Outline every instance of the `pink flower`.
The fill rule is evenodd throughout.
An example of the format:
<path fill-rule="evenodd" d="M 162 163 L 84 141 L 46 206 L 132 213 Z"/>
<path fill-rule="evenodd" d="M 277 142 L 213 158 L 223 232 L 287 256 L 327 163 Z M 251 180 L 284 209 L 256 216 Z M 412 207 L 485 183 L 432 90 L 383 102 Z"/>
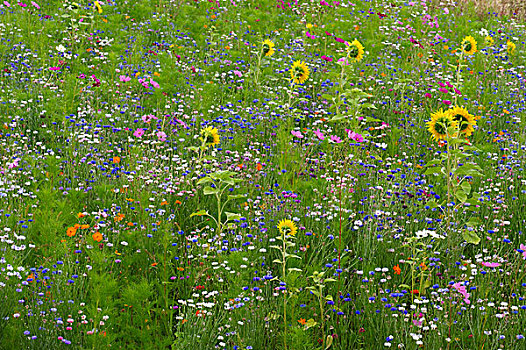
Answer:
<path fill-rule="evenodd" d="M 328 62 L 332 62 L 333 60 L 333 59 L 324 55 L 320 57 L 322 58 L 322 59 Z"/>
<path fill-rule="evenodd" d="M 454 88 L 455 93 L 459 94 L 457 95 L 462 95 L 460 91 L 458 89 Z"/>
<path fill-rule="evenodd" d="M 501 266 L 501 264 L 500 263 L 486 262 L 482 262 L 481 264 L 486 267 L 492 268 Z"/>
<path fill-rule="evenodd" d="M 450 93 L 448 92 L 450 91 L 445 88 L 439 88 L 439 91 L 443 93 Z"/>
<path fill-rule="evenodd" d="M 520 250 L 522 250 L 523 258 L 525 261 L 526 259 L 526 245 L 520 244 Z"/>
<path fill-rule="evenodd" d="M 55 67 L 50 67 L 49 70 L 53 71 L 57 71 L 61 69 L 61 67 L 57 66 Z"/>
<path fill-rule="evenodd" d="M 187 126 L 185 122 L 181 120 L 177 119 L 175 120 L 185 128 L 187 128 Z"/>
<path fill-rule="evenodd" d="M 444 83 L 440 82 L 437 82 L 439 83 L 437 84 L 443 88 L 447 87 L 446 86 Z"/>
<path fill-rule="evenodd" d="M 315 39 L 316 37 L 308 32 L 307 30 L 306 32 L 306 36 L 310 38 L 311 39 Z"/>
<path fill-rule="evenodd" d="M 35 8 L 40 9 L 40 7 L 36 2 L 32 1 L 31 3 Z"/>
<path fill-rule="evenodd" d="M 148 123 L 152 120 L 155 119 L 159 119 L 153 115 L 149 114 L 150 115 L 145 115 L 141 118 L 144 122 Z"/>
<path fill-rule="evenodd" d="M 453 85 L 450 84 L 452 83 L 446 82 L 446 84 L 449 88 L 453 88 Z"/>
<path fill-rule="evenodd" d="M 449 14 L 449 12 L 448 8 L 444 8 L 444 12 L 445 14 Z"/>
<path fill-rule="evenodd" d="M 235 75 L 239 77 L 242 77 L 242 73 L 240 71 L 236 70 L 233 71 L 234 75 Z"/>
<path fill-rule="evenodd" d="M 162 132 L 164 131 L 160 131 L 156 133 L 157 138 L 158 136 L 159 141 L 163 142 L 166 141 L 167 137 L 166 133 Z"/>
<path fill-rule="evenodd" d="M 462 283 L 458 282 L 454 284 L 453 283 L 453 287 L 464 297 L 464 301 L 466 304 L 470 304 L 470 300 L 469 299 L 470 295 L 471 294 L 467 293 L 466 286 L 460 284 Z"/>
<path fill-rule="evenodd" d="M 341 62 L 343 66 L 347 66 L 351 64 L 350 63 L 347 57 L 343 57 L 339 59 L 338 58 L 338 62 Z"/>
<path fill-rule="evenodd" d="M 6 7 L 10 7 L 11 6 L 10 3 L 9 3 L 6 1 L 3 2 L 3 3 Z"/>
<path fill-rule="evenodd" d="M 449 100 L 444 100 L 441 102 L 449 106 L 450 105 L 453 103 Z"/>
<path fill-rule="evenodd" d="M 354 131 L 347 129 L 345 129 L 347 133 L 349 138 L 355 141 L 360 142 L 360 143 L 364 141 L 364 139 L 362 135 L 354 132 Z"/>
<path fill-rule="evenodd" d="M 127 82 L 131 80 L 131 78 L 124 75 L 120 75 L 119 78 L 121 82 Z"/>
<path fill-rule="evenodd" d="M 426 93 L 424 96 L 427 98 L 431 98 L 433 96 L 429 93 Z"/>
<path fill-rule="evenodd" d="M 152 79 L 150 79 L 150 84 L 156 88 L 159 88 L 160 86 L 159 84 Z"/>
<path fill-rule="evenodd" d="M 324 134 L 318 129 L 314 131 L 314 133 L 317 137 L 318 139 L 323 141 L 325 138 Z"/>
<path fill-rule="evenodd" d="M 335 40 L 340 43 L 344 43 L 344 45 L 346 41 L 343 39 L 336 37 L 335 36 Z"/>
<path fill-rule="evenodd" d="M 143 136 L 145 131 L 143 130 L 145 129 L 139 128 L 133 133 L 134 136 L 139 138 Z"/>
<path fill-rule="evenodd" d="M 303 136 L 301 132 L 300 131 L 296 131 L 292 130 L 291 133 L 293 136 L 297 136 L 296 137 L 301 139 L 302 137 L 303 139 Z"/>
<path fill-rule="evenodd" d="M 343 142 L 338 136 L 334 135 L 330 135 L 330 140 L 334 143 L 339 143 Z"/>

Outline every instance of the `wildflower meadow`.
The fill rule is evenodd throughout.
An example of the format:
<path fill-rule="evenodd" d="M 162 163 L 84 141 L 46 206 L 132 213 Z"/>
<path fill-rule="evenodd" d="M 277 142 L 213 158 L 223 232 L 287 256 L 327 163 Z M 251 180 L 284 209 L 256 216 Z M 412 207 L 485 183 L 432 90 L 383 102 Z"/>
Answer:
<path fill-rule="evenodd" d="M 483 349 L 526 350 L 526 49 L 526 20 L 517 13 L 490 7 L 481 13 L 469 1 L 431 0 L 174 0 L 0 1 L 0 350 L 108 349 L 236 350 Z"/>

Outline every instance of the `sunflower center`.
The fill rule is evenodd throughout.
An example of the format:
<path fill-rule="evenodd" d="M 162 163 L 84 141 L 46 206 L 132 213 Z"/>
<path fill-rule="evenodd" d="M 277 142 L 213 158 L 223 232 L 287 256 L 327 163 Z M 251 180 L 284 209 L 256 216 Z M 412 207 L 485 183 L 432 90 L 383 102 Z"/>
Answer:
<path fill-rule="evenodd" d="M 291 232 L 291 228 L 288 226 L 283 226 L 282 229 L 282 231 L 285 235 Z"/>
<path fill-rule="evenodd" d="M 296 67 L 295 70 L 295 75 L 297 78 L 301 78 L 304 74 L 305 73 L 303 68 L 301 67 Z"/>
<path fill-rule="evenodd" d="M 468 52 L 471 51 L 472 47 L 472 43 L 470 41 L 466 41 L 464 44 L 464 51 Z"/>
<path fill-rule="evenodd" d="M 447 131 L 447 128 L 451 125 L 451 121 L 447 118 L 442 118 L 438 119 L 435 125 L 435 130 L 438 134 L 442 135 L 446 135 Z"/>
<path fill-rule="evenodd" d="M 453 120 L 458 121 L 460 126 L 460 130 L 463 131 L 469 127 L 469 123 L 468 119 L 464 116 L 460 114 L 456 114 L 453 118 Z"/>
<path fill-rule="evenodd" d="M 353 45 L 349 47 L 348 51 L 349 53 L 349 57 L 354 58 L 356 58 L 359 54 L 359 49 L 354 45 Z"/>
<path fill-rule="evenodd" d="M 264 45 L 263 43 L 263 53 L 266 54 L 270 51 L 270 47 L 269 45 L 265 43 Z"/>

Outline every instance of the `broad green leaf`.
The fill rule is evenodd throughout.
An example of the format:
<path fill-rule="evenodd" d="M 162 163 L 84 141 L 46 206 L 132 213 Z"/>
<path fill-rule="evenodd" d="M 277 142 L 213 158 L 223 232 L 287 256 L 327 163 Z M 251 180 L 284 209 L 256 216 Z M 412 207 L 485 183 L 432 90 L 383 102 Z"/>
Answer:
<path fill-rule="evenodd" d="M 220 191 L 219 190 L 218 188 L 213 188 L 209 186 L 206 186 L 203 190 L 204 195 L 211 195 L 216 194 Z"/>
<path fill-rule="evenodd" d="M 239 220 L 241 219 L 241 215 L 236 213 L 226 212 L 225 213 L 227 217 L 227 221 L 235 220 Z"/>
<path fill-rule="evenodd" d="M 208 211 L 204 210 L 200 210 L 196 212 L 195 212 L 190 215 L 190 217 L 197 216 L 199 216 L 208 215 Z"/>
<path fill-rule="evenodd" d="M 481 239 L 478 236 L 474 231 L 464 230 L 462 234 L 462 236 L 466 242 L 476 245 L 478 245 Z"/>

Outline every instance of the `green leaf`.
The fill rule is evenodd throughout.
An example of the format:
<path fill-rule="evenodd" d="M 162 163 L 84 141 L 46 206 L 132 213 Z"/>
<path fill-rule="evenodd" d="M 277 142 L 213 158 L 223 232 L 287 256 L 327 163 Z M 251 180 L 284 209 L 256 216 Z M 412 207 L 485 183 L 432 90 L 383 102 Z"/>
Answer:
<path fill-rule="evenodd" d="M 278 259 L 274 259 L 273 262 L 274 263 L 283 264 L 283 262 L 282 261 Z"/>
<path fill-rule="evenodd" d="M 430 167 L 432 168 L 428 168 L 424 173 L 424 175 L 430 175 L 441 174 L 442 168 L 443 167 Z"/>
<path fill-rule="evenodd" d="M 205 184 L 213 182 L 213 180 L 209 177 L 205 177 L 201 179 L 197 182 L 197 185 Z"/>
<path fill-rule="evenodd" d="M 481 239 L 478 236 L 474 231 L 464 230 L 462 234 L 462 236 L 466 242 L 476 245 L 478 245 Z"/>
<path fill-rule="evenodd" d="M 332 335 L 327 335 L 326 342 L 325 350 L 329 349 L 331 346 L 333 342 L 333 338 Z"/>
<path fill-rule="evenodd" d="M 241 215 L 236 213 L 226 212 L 225 213 L 227 217 L 227 221 L 239 220 L 241 219 Z"/>
<path fill-rule="evenodd" d="M 218 188 L 213 188 L 209 186 L 206 186 L 203 190 L 204 195 L 211 195 L 216 194 L 220 191 L 219 190 Z"/>
<path fill-rule="evenodd" d="M 404 289 L 411 289 L 411 287 L 409 285 L 405 284 L 401 284 L 397 287 Z"/>
<path fill-rule="evenodd" d="M 458 189 L 455 193 L 455 197 L 462 203 L 463 203 L 467 200 L 467 196 L 465 192 L 461 189 Z"/>
<path fill-rule="evenodd" d="M 296 272 L 302 272 L 302 270 L 298 268 L 288 268 L 289 271 Z"/>
<path fill-rule="evenodd" d="M 312 319 L 307 320 L 305 324 L 304 323 L 305 330 L 306 330 L 313 327 L 317 325 L 318 323 L 311 318 Z"/>
<path fill-rule="evenodd" d="M 195 212 L 190 215 L 190 217 L 197 216 L 199 216 L 208 215 L 208 211 L 204 210 L 200 210 L 196 212 Z"/>
<path fill-rule="evenodd" d="M 238 195 L 228 195 L 228 199 L 235 199 L 244 198 L 244 195 L 240 194 L 236 194 Z"/>
<path fill-rule="evenodd" d="M 471 217 L 469 221 L 466 222 L 466 225 L 469 227 L 474 227 L 481 224 L 480 219 L 477 217 Z"/>
<path fill-rule="evenodd" d="M 461 183 L 461 187 L 462 189 L 466 194 L 466 196 L 467 194 L 468 196 L 471 191 L 471 185 L 466 181 L 465 181 Z"/>

